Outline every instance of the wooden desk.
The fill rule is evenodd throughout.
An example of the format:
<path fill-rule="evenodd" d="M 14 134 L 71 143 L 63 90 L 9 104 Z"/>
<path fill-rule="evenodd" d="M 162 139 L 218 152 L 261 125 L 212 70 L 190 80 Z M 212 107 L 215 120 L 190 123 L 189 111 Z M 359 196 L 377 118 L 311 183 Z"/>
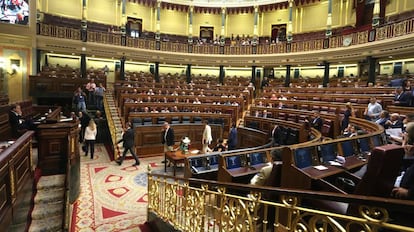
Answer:
<path fill-rule="evenodd" d="M 334 175 L 339 173 L 344 172 L 344 169 L 334 166 L 329 165 L 325 166 L 328 169 L 324 170 L 319 170 L 315 168 L 312 166 L 301 169 L 300 170 L 304 173 L 310 178 L 314 180 L 318 180 L 326 177 Z"/>
<path fill-rule="evenodd" d="M 184 163 L 185 159 L 190 156 L 198 154 L 199 153 L 194 153 L 194 154 L 189 151 L 188 154 L 185 154 L 181 151 L 168 151 L 164 153 L 164 172 L 166 172 L 167 166 L 167 160 L 169 160 L 173 165 L 173 175 L 176 176 L 176 168 L 178 163 Z"/>
<path fill-rule="evenodd" d="M 250 166 L 246 166 L 232 169 L 226 169 L 226 170 L 233 178 L 240 177 L 257 174 L 263 167 L 268 166 L 268 164 L 266 163 L 263 163 L 259 164 Z"/>

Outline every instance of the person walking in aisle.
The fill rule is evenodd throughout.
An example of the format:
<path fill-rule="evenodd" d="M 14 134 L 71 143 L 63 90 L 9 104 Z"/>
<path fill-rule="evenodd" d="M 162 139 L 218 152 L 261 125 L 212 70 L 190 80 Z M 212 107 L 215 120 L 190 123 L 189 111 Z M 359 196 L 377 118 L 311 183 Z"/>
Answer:
<path fill-rule="evenodd" d="M 126 126 L 127 126 L 127 128 L 124 132 L 121 140 L 119 140 L 117 144 L 123 142 L 124 151 L 120 160 L 116 160 L 116 162 L 120 165 L 122 165 L 124 158 L 125 160 L 126 154 L 129 150 L 136 162 L 132 165 L 135 166 L 136 166 L 140 164 L 140 162 L 138 158 L 135 153 L 134 148 L 135 150 L 134 143 L 134 131 L 132 127 L 130 122 L 128 122 Z"/>
<path fill-rule="evenodd" d="M 85 152 L 85 156 L 89 155 L 88 154 L 89 148 L 90 148 L 91 159 L 95 158 L 94 157 L 94 151 L 95 143 L 97 132 L 97 128 L 95 123 L 93 119 L 90 119 L 88 126 L 85 128 L 85 132 L 84 136 L 86 148 Z"/>
<path fill-rule="evenodd" d="M 211 149 L 209 147 L 212 141 L 212 137 L 211 128 L 209 125 L 207 120 L 205 120 L 204 123 L 204 129 L 202 138 L 203 152 L 204 153 L 211 152 Z"/>

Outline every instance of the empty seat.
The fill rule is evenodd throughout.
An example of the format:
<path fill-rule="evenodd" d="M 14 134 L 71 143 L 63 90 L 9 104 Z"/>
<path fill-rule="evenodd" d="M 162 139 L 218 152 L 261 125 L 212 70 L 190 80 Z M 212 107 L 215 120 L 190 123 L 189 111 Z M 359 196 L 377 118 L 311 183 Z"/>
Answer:
<path fill-rule="evenodd" d="M 152 124 L 152 118 L 151 117 L 147 117 L 143 119 L 143 125 L 148 125 Z"/>
<path fill-rule="evenodd" d="M 288 128 L 286 141 L 286 145 L 290 145 L 299 143 L 299 131 L 297 129 L 289 128 Z"/>
<path fill-rule="evenodd" d="M 188 116 L 183 116 L 182 119 L 182 123 L 190 123 L 190 117 Z"/>
<path fill-rule="evenodd" d="M 136 126 L 141 126 L 142 124 L 142 119 L 140 118 L 133 118 L 131 121 L 133 128 L 138 127 Z"/>
<path fill-rule="evenodd" d="M 164 117 L 158 117 L 157 120 L 157 124 L 164 124 L 165 121 L 166 123 L 166 118 Z"/>
<path fill-rule="evenodd" d="M 287 121 L 297 122 L 297 115 L 295 114 L 288 114 L 287 117 Z"/>
<path fill-rule="evenodd" d="M 255 129 L 259 129 L 259 125 L 258 122 L 252 121 L 251 121 L 247 123 L 247 127 Z"/>
<path fill-rule="evenodd" d="M 180 118 L 177 116 L 173 116 L 171 119 L 171 124 L 176 124 L 180 123 Z"/>
<path fill-rule="evenodd" d="M 198 116 L 197 116 L 193 118 L 193 122 L 196 123 L 202 123 L 202 118 Z"/>
<path fill-rule="evenodd" d="M 286 113 L 280 112 L 279 111 L 278 116 L 277 118 L 281 120 L 286 120 Z"/>

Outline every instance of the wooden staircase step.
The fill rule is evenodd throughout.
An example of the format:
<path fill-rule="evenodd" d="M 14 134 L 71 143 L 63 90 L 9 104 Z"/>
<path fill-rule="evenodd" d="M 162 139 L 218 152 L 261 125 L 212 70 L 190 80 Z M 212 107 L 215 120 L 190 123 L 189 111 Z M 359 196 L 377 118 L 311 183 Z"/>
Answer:
<path fill-rule="evenodd" d="M 64 188 L 51 188 L 53 189 L 38 190 L 34 199 L 34 203 L 36 204 L 45 203 L 55 203 L 59 202 L 63 204 L 64 202 Z"/>
<path fill-rule="evenodd" d="M 45 218 L 49 218 L 52 215 L 63 215 L 63 203 L 62 203 L 58 202 L 60 203 L 41 204 L 37 204 L 34 206 L 31 216 L 32 214 L 32 220 L 40 220 Z"/>
<path fill-rule="evenodd" d="M 65 175 L 61 174 L 63 175 L 59 175 L 41 176 L 41 178 L 40 178 L 36 188 L 39 190 L 53 188 L 63 188 L 65 184 Z"/>
<path fill-rule="evenodd" d="M 47 218 L 45 218 L 41 220 L 32 220 L 32 222 L 28 231 L 29 232 L 58 232 L 62 231 L 62 225 L 63 219 L 62 215 L 58 215 L 60 216 L 55 216 Z"/>

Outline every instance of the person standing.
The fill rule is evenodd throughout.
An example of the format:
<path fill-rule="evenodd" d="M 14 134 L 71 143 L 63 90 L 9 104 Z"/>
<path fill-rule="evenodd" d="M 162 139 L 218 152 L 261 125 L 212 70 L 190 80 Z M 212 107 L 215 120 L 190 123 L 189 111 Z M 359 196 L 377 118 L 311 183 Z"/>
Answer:
<path fill-rule="evenodd" d="M 86 128 L 89 124 L 89 122 L 91 119 L 87 113 L 83 111 L 81 111 L 78 113 L 78 117 L 80 121 L 81 129 L 80 133 L 79 142 L 83 142 L 84 141 L 84 137 Z"/>
<path fill-rule="evenodd" d="M 132 127 L 130 122 L 127 123 L 127 128 L 124 132 L 121 140 L 118 141 L 117 144 L 123 142 L 124 151 L 120 160 L 116 160 L 116 163 L 118 163 L 118 165 L 122 165 L 124 158 L 125 160 L 126 154 L 129 150 L 136 162 L 132 165 L 135 166 L 136 166 L 140 164 L 140 162 L 138 158 L 135 153 L 134 148 L 135 150 L 134 143 L 134 131 Z"/>
<path fill-rule="evenodd" d="M 102 82 L 101 84 L 100 82 L 98 86 L 95 90 L 96 103 L 97 109 L 102 111 L 103 109 L 104 111 L 103 105 L 103 101 L 104 93 L 106 90 L 103 86 Z"/>
<path fill-rule="evenodd" d="M 97 132 L 97 128 L 95 123 L 93 119 L 90 119 L 89 122 L 88 126 L 86 127 L 84 137 L 86 148 L 85 152 L 85 156 L 89 155 L 88 154 L 89 149 L 90 149 L 91 159 L 95 158 L 94 157 L 94 151 L 95 143 Z"/>
<path fill-rule="evenodd" d="M 174 132 L 173 128 L 171 128 L 168 122 L 164 122 L 164 124 L 162 134 L 162 144 L 164 144 L 164 152 L 171 151 L 173 151 L 173 146 L 175 143 L 174 138 Z"/>
<path fill-rule="evenodd" d="M 237 140 L 237 130 L 236 125 L 237 124 L 233 123 L 229 133 L 228 141 L 227 142 L 228 146 L 228 150 L 232 150 L 236 149 L 238 141 Z"/>
<path fill-rule="evenodd" d="M 93 78 L 86 84 L 85 89 L 87 90 L 88 94 L 88 103 L 91 105 L 95 104 L 95 95 L 96 83 L 95 83 Z"/>
<path fill-rule="evenodd" d="M 76 107 L 76 111 L 86 111 L 86 96 L 84 92 L 82 91 L 81 87 L 77 87 L 79 88 L 75 91 L 73 99 L 73 103 Z"/>
<path fill-rule="evenodd" d="M 209 125 L 207 120 L 205 120 L 203 124 L 204 124 L 204 129 L 202 138 L 203 152 L 204 153 L 210 152 L 212 150 L 209 147 L 212 141 L 212 136 L 211 129 L 210 125 Z"/>
<path fill-rule="evenodd" d="M 370 101 L 366 109 L 365 110 L 364 114 L 366 119 L 368 120 L 375 121 L 379 118 L 379 116 L 383 110 L 381 105 L 378 103 L 376 98 L 371 96 Z"/>
<path fill-rule="evenodd" d="M 345 106 L 346 108 L 345 113 L 344 111 L 344 116 L 341 123 L 341 131 L 344 131 L 348 126 L 350 117 L 355 117 L 355 112 L 354 110 L 351 102 L 347 102 Z"/>

